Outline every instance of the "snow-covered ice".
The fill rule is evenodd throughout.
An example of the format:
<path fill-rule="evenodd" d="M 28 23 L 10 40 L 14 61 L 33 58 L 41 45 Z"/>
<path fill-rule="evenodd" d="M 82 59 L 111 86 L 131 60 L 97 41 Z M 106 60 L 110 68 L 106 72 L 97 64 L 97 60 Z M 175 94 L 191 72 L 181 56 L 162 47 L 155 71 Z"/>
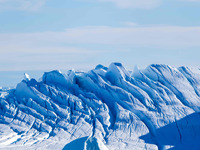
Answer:
<path fill-rule="evenodd" d="M 141 70 L 136 67 L 133 72 L 127 71 L 121 63 L 113 63 L 108 67 L 99 64 L 95 69 L 85 72 L 77 72 L 74 70 L 70 70 L 65 73 L 58 71 L 45 72 L 42 78 L 38 81 L 34 79 L 30 78 L 28 74 L 24 74 L 24 79 L 17 85 L 15 89 L 6 89 L 0 88 L 0 149 L 48 149 L 79 150 L 141 150 L 145 149 L 149 150 L 164 149 L 176 150 L 179 149 L 189 149 L 198 150 L 200 146 L 199 142 L 200 138 L 200 70 L 196 68 L 182 67 L 176 68 L 166 65 L 160 65 L 154 64 L 149 66 L 145 69 Z"/>

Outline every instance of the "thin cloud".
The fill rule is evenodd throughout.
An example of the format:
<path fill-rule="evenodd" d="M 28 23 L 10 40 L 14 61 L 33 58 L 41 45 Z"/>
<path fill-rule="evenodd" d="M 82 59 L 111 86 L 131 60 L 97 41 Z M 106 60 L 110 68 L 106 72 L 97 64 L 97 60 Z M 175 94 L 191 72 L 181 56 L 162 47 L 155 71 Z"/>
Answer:
<path fill-rule="evenodd" d="M 193 2 L 200 2 L 200 0 L 178 0 L 180 1 Z"/>
<path fill-rule="evenodd" d="M 95 26 L 91 27 L 69 28 L 62 32 L 48 32 L 28 33 L 0 34 L 0 65 L 0 70 L 16 70 L 31 69 L 62 68 L 66 64 L 70 66 L 76 67 L 84 62 L 87 67 L 97 63 L 103 59 L 102 61 L 111 61 L 112 58 L 104 58 L 106 54 L 110 56 L 117 55 L 112 59 L 115 59 L 122 55 L 127 56 L 134 49 L 146 49 L 146 53 L 152 49 L 158 49 L 162 51 L 164 49 L 173 55 L 174 51 L 184 49 L 191 49 L 200 47 L 200 26 L 195 27 L 191 26 L 190 27 L 172 26 L 148 26 L 118 27 Z M 116 50 L 112 50 L 111 47 L 119 48 Z M 95 45 L 94 49 L 89 46 Z M 128 53 L 124 52 L 127 48 Z"/>
<path fill-rule="evenodd" d="M 169 49 L 174 47 L 181 48 L 187 47 L 200 46 L 199 40 L 200 38 L 200 27 L 196 27 L 190 26 L 192 27 L 170 26 L 155 26 L 143 27 L 139 26 L 133 27 L 103 27 L 96 26 L 92 27 L 69 28 L 62 32 L 42 32 L 34 33 L 12 34 L 0 34 L 0 46 L 14 45 L 19 46 L 17 47 L 26 45 L 31 47 L 34 46 L 48 45 L 51 46 L 67 44 L 96 44 L 121 45 L 125 44 L 126 45 L 152 47 L 168 47 Z"/>
<path fill-rule="evenodd" d="M 128 22 L 124 22 L 121 24 L 126 26 L 133 27 L 138 26 L 138 24 L 134 22 L 132 22 L 126 21 Z"/>
<path fill-rule="evenodd" d="M 2 11 L 9 10 L 13 10 L 28 11 L 36 11 L 42 7 L 44 4 L 45 6 L 45 4 L 47 0 L 0 0 L 0 10 Z"/>
<path fill-rule="evenodd" d="M 46 4 L 47 0 L 0 0 L 0 11 L 14 10 L 23 11 L 36 11 Z M 128 8 L 148 9 L 152 9 L 158 7 L 162 4 L 164 0 L 96 0 L 95 2 L 98 2 L 111 3 L 122 9 Z M 176 1 L 194 2 L 200 2 L 200 0 L 178 0 Z M 83 0 L 86 2 L 94 2 L 93 0 Z"/>
<path fill-rule="evenodd" d="M 96 1 L 103 2 L 110 2 L 121 8 L 138 8 L 147 9 L 151 9 L 156 7 L 160 5 L 162 1 L 163 0 L 98 0 Z"/>
<path fill-rule="evenodd" d="M 107 2 L 112 3 L 118 7 L 121 8 L 125 9 L 126 8 L 132 8 L 147 9 L 152 9 L 160 6 L 164 1 L 165 0 L 97 0 L 95 1 L 102 2 Z M 200 2 L 200 0 L 176 0 L 178 1 L 193 2 Z"/>

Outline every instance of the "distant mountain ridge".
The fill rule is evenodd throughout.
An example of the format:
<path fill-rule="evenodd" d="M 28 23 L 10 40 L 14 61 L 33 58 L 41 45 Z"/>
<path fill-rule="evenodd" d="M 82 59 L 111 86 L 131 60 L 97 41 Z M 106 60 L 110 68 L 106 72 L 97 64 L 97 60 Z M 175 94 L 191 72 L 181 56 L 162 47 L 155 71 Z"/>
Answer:
<path fill-rule="evenodd" d="M 39 81 L 32 79 L 25 73 L 24 79 L 17 85 L 15 89 L 0 91 L 0 149 L 54 149 L 77 150 L 82 149 L 119 150 L 143 150 L 168 149 L 172 150 L 185 149 L 189 149 L 198 150 L 200 146 L 199 142 L 200 138 L 200 70 L 196 68 L 182 67 L 176 68 L 166 65 L 153 64 L 143 70 L 139 70 L 136 66 L 133 72 L 127 71 L 121 63 L 111 63 L 109 67 L 99 65 L 94 69 L 87 72 L 77 72 L 71 69 L 64 74 L 56 70 L 49 72 L 45 72 Z"/>

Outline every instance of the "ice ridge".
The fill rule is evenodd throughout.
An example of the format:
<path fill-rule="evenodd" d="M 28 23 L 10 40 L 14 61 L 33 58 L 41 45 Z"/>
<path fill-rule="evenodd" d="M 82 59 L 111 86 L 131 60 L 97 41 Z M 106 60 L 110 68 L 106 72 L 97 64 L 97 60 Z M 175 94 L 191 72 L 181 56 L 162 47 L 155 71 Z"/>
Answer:
<path fill-rule="evenodd" d="M 108 68 L 100 64 L 94 69 L 87 72 L 77 72 L 74 70 L 70 70 L 64 74 L 57 70 L 49 72 L 45 72 L 40 81 L 30 78 L 28 74 L 24 74 L 24 79 L 17 85 L 15 89 L 7 90 L 0 89 L 0 144 L 2 148 L 17 149 L 42 147 L 45 149 L 97 149 L 101 150 L 112 149 L 146 149 L 150 150 L 159 149 L 185 149 L 192 145 L 194 150 L 199 148 L 198 143 L 192 143 L 192 141 L 198 141 L 200 132 L 198 128 L 200 125 L 199 113 L 200 109 L 200 70 L 196 68 L 184 67 L 175 68 L 167 65 L 152 64 L 142 71 L 136 67 L 133 72 L 127 71 L 121 63 L 111 63 Z M 169 138 L 172 134 L 173 141 Z M 173 134 L 167 131 L 173 130 Z M 79 142 L 80 146 L 76 146 Z"/>

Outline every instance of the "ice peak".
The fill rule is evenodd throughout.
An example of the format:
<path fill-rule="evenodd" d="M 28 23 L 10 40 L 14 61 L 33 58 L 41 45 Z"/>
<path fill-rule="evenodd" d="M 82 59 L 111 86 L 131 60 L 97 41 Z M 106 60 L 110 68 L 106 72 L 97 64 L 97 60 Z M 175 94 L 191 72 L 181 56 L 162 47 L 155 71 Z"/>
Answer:
<path fill-rule="evenodd" d="M 30 81 L 30 76 L 26 73 L 24 73 L 24 79 L 26 82 Z"/>

